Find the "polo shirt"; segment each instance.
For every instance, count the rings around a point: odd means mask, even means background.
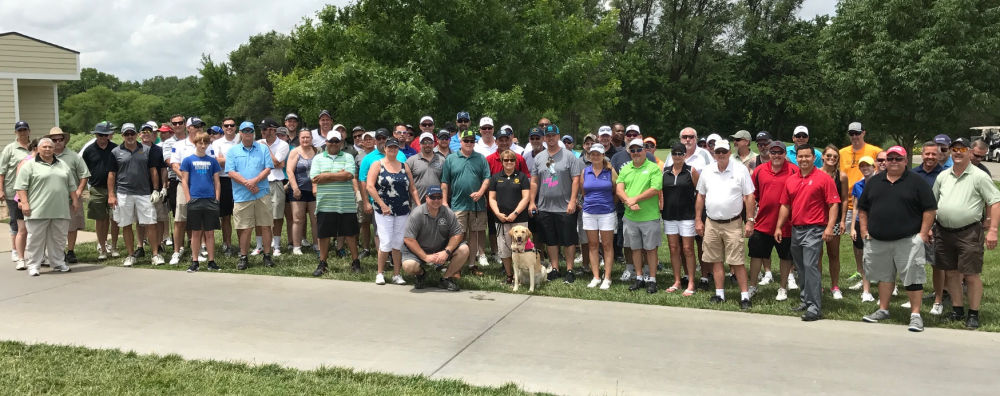
[[[498,146],[495,139],[491,145],[486,145],[482,139],[478,139],[474,146],[474,151],[475,151],[481,154],[485,157],[487,157],[497,152]]]
[[[764,163],[753,170],[752,177],[758,208],[756,213],[754,229],[769,235],[773,235],[775,231],[783,194],[785,190],[785,182],[791,177],[799,174],[800,170],[797,166],[786,161],[780,171],[775,172],[770,162]],[[782,230],[783,235],[791,235],[791,222],[786,222]]]
[[[173,161],[173,147],[178,141],[175,136],[171,136],[171,137],[157,144],[162,148],[164,154],[164,158],[168,163]],[[177,180],[178,176],[173,171],[172,167],[168,167],[168,178],[172,180]]]
[[[25,162],[11,184],[15,191],[26,191],[31,212],[31,216],[26,216],[27,219],[71,219],[69,193],[77,187],[73,183],[70,169],[65,163],[57,158],[50,164],[42,160],[40,156],[36,155],[34,160]]]
[[[197,150],[195,144],[191,142],[190,138],[186,138],[179,141],[174,142],[170,151],[170,163],[180,166],[184,159],[195,154]],[[215,157],[216,155],[212,145],[210,144],[205,153],[210,156]],[[178,174],[177,179],[181,178]]]
[[[411,172],[414,179],[414,183],[417,190],[418,196],[422,201],[426,193],[427,188],[434,186],[440,187],[441,183],[441,175],[445,159],[442,155],[435,153],[431,153],[431,159],[427,160],[422,153],[410,157],[405,161]]]
[[[933,186],[938,175],[942,173],[945,169],[942,165],[938,164],[935,168],[928,172],[924,169],[922,165],[915,166],[912,171],[921,177],[928,185]]]
[[[96,144],[87,147],[82,153],[82,158],[91,175],[87,183],[92,187],[97,188],[107,188],[107,182],[108,174],[112,167],[115,159],[111,152],[118,145],[109,141],[107,147],[102,149]]]
[[[920,232],[922,216],[925,211],[935,210],[937,206],[930,186],[922,179],[911,171],[906,171],[894,182],[890,182],[887,177],[888,172],[884,171],[872,176],[867,182],[863,192],[858,201],[858,208],[868,214],[868,229],[871,236],[876,239],[886,241],[891,241],[909,237]]]
[[[362,182],[366,182],[368,173],[372,164],[375,162],[385,158],[385,153],[377,149],[375,149],[364,157],[360,163],[357,175],[358,180]],[[402,163],[405,163],[407,159],[402,152],[397,151],[397,160]]]
[[[709,165],[715,161],[713,155],[707,150],[696,146],[694,153],[689,157],[685,158],[685,163],[689,165],[697,171],[701,172]],[[672,156],[668,156],[664,162],[664,169],[673,165],[673,160]]]
[[[606,214],[615,212],[614,194],[615,186],[612,180],[612,172],[608,169],[603,169],[598,176],[594,170],[593,165],[587,165],[582,174],[581,186],[583,193],[583,199],[582,208],[585,213],[592,214]]]
[[[641,165],[637,166],[631,161],[623,165],[617,179],[617,184],[624,184],[625,196],[634,197],[649,189],[662,190],[662,175],[658,166],[654,161],[644,160]],[[632,221],[639,222],[658,220],[660,217],[658,196],[653,196],[638,202],[639,210],[633,210],[627,207],[625,208],[624,217]]]
[[[73,190],[75,190],[79,185],[80,180],[88,178],[91,176],[89,170],[80,155],[68,148],[64,148],[64,151],[60,154],[56,154],[55,157],[66,164],[70,168],[73,185]]]
[[[786,156],[787,160],[793,164],[798,165],[797,160],[797,154],[795,149],[795,145],[790,145],[786,147]],[[822,157],[822,153],[818,149],[814,147],[814,152],[815,158],[814,163],[817,169],[822,168],[823,164]]]
[[[202,157],[196,155],[192,155],[185,158],[180,166],[181,171],[188,174],[188,186],[191,199],[205,198],[210,199],[215,199],[215,193],[214,176],[222,170],[215,158],[207,155]]]
[[[531,174],[533,178],[538,178],[538,184],[536,196],[537,200],[536,204],[538,211],[548,212],[565,213],[571,198],[573,178],[581,176],[584,165],[582,161],[567,150],[559,149],[553,156],[546,150],[537,154],[534,160],[534,167]]]
[[[22,147],[16,140],[6,145],[0,154],[0,171],[4,176],[4,192],[8,200],[13,200],[15,192],[14,183],[17,172],[17,166],[30,152],[24,147]]]
[[[675,174],[672,165],[665,168],[662,174],[662,192],[664,204],[661,214],[662,220],[674,221],[693,220],[695,217],[695,205],[696,195],[694,179],[694,171],[692,166],[685,164],[679,173]]]
[[[530,194],[530,177],[521,172],[516,168],[509,176],[503,171],[493,174],[490,179],[489,191],[495,192],[497,204],[500,213],[507,214],[511,213],[516,209],[522,198],[522,194]],[[527,207],[516,216],[515,222],[527,222],[529,219]]]
[[[275,138],[274,142],[268,145],[265,138],[257,141],[263,145],[267,145],[270,152],[274,158],[272,161],[283,162],[287,160],[290,150],[288,143],[281,139]],[[284,167],[273,167],[267,178],[267,181],[283,181],[287,179]]]
[[[143,148],[148,154],[151,167],[157,169],[157,177],[160,177],[168,166],[167,165],[164,158],[162,148],[154,144],[150,146],[143,145]],[[153,183],[152,175],[149,174],[151,186],[159,185],[159,183]]]
[[[734,150],[731,155],[731,160],[735,160],[738,161],[748,168],[749,171],[755,169],[757,160],[758,154],[750,150],[746,157],[741,158],[736,150]]]
[[[848,186],[852,186],[864,177],[859,168],[859,160],[865,156],[869,156],[874,160],[878,153],[882,151],[880,147],[865,143],[861,150],[854,150],[852,144],[839,149],[840,167],[841,172],[847,175],[848,179]]]
[[[754,193],[754,187],[749,172],[746,167],[734,161],[728,161],[727,167],[720,171],[717,163],[712,164],[703,170],[698,181],[697,190],[699,194],[704,195],[704,203],[707,216],[711,219],[722,221],[732,219],[741,214],[744,208],[743,197]]]
[[[225,136],[213,141],[209,149],[214,152],[217,160],[220,164],[220,166],[224,166],[225,160],[225,154],[234,146],[241,142],[239,135],[237,134],[232,141],[227,140]],[[226,172],[221,172],[219,177],[226,178],[230,178]]]
[[[631,162],[631,158],[630,154],[627,149],[623,149],[618,151],[613,157],[611,157],[610,161],[615,170],[620,173],[623,166],[627,163]],[[655,163],[657,162],[656,157],[652,154],[646,152],[646,159]]]
[[[793,226],[826,225],[829,219],[829,205],[841,202],[836,186],[831,178],[819,168],[814,168],[808,175],[804,175],[800,172],[787,178],[785,182],[785,188],[781,198],[781,204],[790,206],[790,221]]]
[[[982,216],[986,207],[1000,201],[1000,193],[994,185],[991,178],[985,173],[973,166],[969,166],[957,177],[952,170],[944,171],[936,180],[932,189],[938,207],[936,218],[941,225],[948,228],[959,228],[982,220]]]
[[[459,151],[448,156],[444,163],[441,178],[442,183],[448,184],[448,197],[451,209],[457,211],[486,211],[486,199],[481,198],[477,201],[473,201],[469,195],[479,190],[483,182],[490,177],[489,168],[485,158],[482,154],[474,151],[468,156]]]
[[[237,172],[245,179],[252,179],[265,169],[274,169],[274,164],[267,146],[256,141],[248,148],[242,143],[232,147],[226,154],[225,173]],[[254,195],[246,187],[239,183],[232,183],[233,198],[235,202],[246,202],[258,199],[269,194],[269,185],[266,177],[257,183],[258,192]]]
[[[352,180],[316,184],[316,212],[357,213],[357,204]],[[354,157],[341,150],[336,156],[324,150],[313,158],[309,172],[310,180],[323,173],[346,171],[355,176],[356,169]]]
[[[418,206],[410,212],[403,238],[413,238],[426,253],[435,253],[445,248],[450,238],[465,233],[453,211],[448,207],[443,205],[439,208],[436,216],[430,215],[426,203]]]
[[[143,148],[141,144],[137,142],[135,150],[129,150],[124,143],[112,150],[112,154],[115,160],[110,170],[115,173],[115,189],[114,193],[118,193],[128,195],[150,195],[152,191],[150,179],[149,169],[153,168],[149,161],[148,154]]]
[[[500,159],[500,152],[495,152],[486,157],[487,162],[489,166],[491,175],[503,171],[502,161]],[[522,155],[516,153],[516,169],[530,177],[531,174],[525,159]]]
[[[417,150],[414,149],[414,148],[407,145],[404,145],[400,147],[399,152],[401,152],[407,158],[411,157],[417,154]]]

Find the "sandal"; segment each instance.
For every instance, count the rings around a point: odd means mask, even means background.
[[[673,286],[672,286],[665,290],[665,292],[670,293],[672,293],[678,290],[680,288]]]
[[[686,289],[683,293],[682,296],[687,297],[691,296],[695,294],[695,290],[690,289]]]

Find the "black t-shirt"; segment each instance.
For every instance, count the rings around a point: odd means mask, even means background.
[[[513,173],[508,176],[505,171],[501,171],[491,176],[490,181],[489,191],[494,191],[496,195],[497,206],[502,214],[511,214],[517,207],[522,198],[522,190],[526,190],[530,189],[530,179],[521,172],[515,169]],[[527,207],[518,214],[514,222],[527,222],[528,218]]]
[[[891,183],[887,178],[887,172],[881,172],[871,177],[866,183],[864,191],[858,201],[858,208],[868,213],[868,227],[871,237],[879,240],[890,241],[909,237],[920,232],[923,212],[930,210],[936,210],[936,202],[930,186],[918,175],[907,169],[895,183]]]
[[[662,219],[671,221],[692,220],[695,218],[695,187],[690,165],[685,164],[679,174],[674,175],[672,166],[666,167],[662,175],[662,188],[664,204],[661,213]]]
[[[148,153],[149,167],[157,169],[159,173],[165,172],[166,165],[163,155],[162,148],[154,144],[147,148],[144,145],[144,149],[148,149]],[[158,183],[154,184],[150,177],[150,186],[158,185]]]
[[[110,152],[118,145],[110,141],[106,148],[102,149],[95,143],[89,145],[84,151],[81,156],[91,175],[88,181],[89,185],[96,188],[107,188],[107,178],[109,172],[115,164],[115,158]]]
[[[978,168],[984,171],[988,176],[992,177],[992,175],[988,169],[984,164],[980,163],[976,164],[975,164]]]

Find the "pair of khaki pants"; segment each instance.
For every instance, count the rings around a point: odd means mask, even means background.
[[[63,249],[67,246],[67,237],[70,223],[70,219],[25,219],[28,236],[26,251],[28,269],[38,270],[43,259],[53,268],[65,266]]]

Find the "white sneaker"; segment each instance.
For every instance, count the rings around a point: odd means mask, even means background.
[[[107,258],[107,253],[99,246],[98,245],[97,252],[98,250],[98,254],[97,258],[99,261],[108,259]]]
[[[281,252],[280,248],[276,247],[274,247],[272,251],[272,253],[273,257],[277,257],[281,256]]]
[[[170,265],[177,265],[179,262],[181,258],[181,252],[177,252],[173,253],[169,262]]]
[[[378,273],[376,276],[375,283],[378,285],[383,285],[386,283],[385,280],[384,276],[382,273]]]
[[[110,244],[106,244],[106,249],[109,253],[112,258],[116,258],[120,257],[120,255],[116,248],[112,248]]]
[[[792,274],[789,274],[788,279],[788,290],[794,290],[799,289],[794,277]]]
[[[11,260],[15,262],[19,260],[20,259],[18,256],[16,251],[11,251]]]
[[[773,276],[772,272],[766,272],[761,279],[758,284],[758,285],[763,286],[770,284],[773,280]]]
[[[172,237],[167,237],[164,243],[166,247],[167,246],[172,246],[173,244]]]
[[[607,279],[603,280],[600,286],[600,289],[603,290],[607,290],[610,288],[611,284],[611,280],[610,279]]]
[[[69,272],[72,270],[71,269],[68,265],[64,264],[60,266],[54,266],[52,269],[53,272],[57,271],[60,272]]]
[[[839,289],[834,289],[832,293],[833,295],[833,299],[835,300],[839,300],[843,299],[843,297],[842,293]]]
[[[897,296],[898,294],[898,286],[894,286],[892,293],[892,296]]]
[[[33,267],[28,269],[28,275],[31,276],[39,276],[40,274],[39,270],[37,268]]]
[[[404,285],[407,283],[401,275],[394,275],[392,278],[392,283],[396,285]]]
[[[207,256],[203,256],[199,255],[197,259],[198,263],[207,262],[208,260]]]
[[[306,240],[307,239],[302,239],[300,245],[307,248],[312,246],[310,241]]]
[[[863,281],[858,281],[857,283],[849,287],[849,290],[861,290],[863,286]]]
[[[258,247],[256,248],[255,248],[251,251],[250,256],[256,256],[261,254],[262,250],[262,249]]]
[[[599,264],[600,267],[604,267],[605,263],[603,258],[601,258]]]
[[[929,312],[930,314],[935,315],[941,315],[943,311],[943,305],[939,303],[934,303],[931,310]]]
[[[126,257],[126,258],[123,264],[124,267],[130,267],[134,265],[135,263],[135,257],[131,256]]]
[[[479,255],[477,264],[481,267],[485,267],[489,266],[489,262],[485,254]]]
[[[26,264],[24,260],[22,259],[17,259],[16,262],[15,269],[18,270],[25,270],[26,268]]]
[[[593,278],[592,281],[589,282],[587,286],[588,288],[592,288],[596,287],[601,283],[601,279],[597,278]]]
[[[301,248],[302,247],[293,247],[292,250],[292,255],[303,255]]]
[[[574,263],[577,264],[581,264],[583,260],[583,258],[581,254],[577,254],[574,259]]]
[[[787,300],[787,293],[786,289],[779,288],[775,300],[778,301],[783,301]]]
[[[749,298],[753,298],[754,296],[757,292],[757,287],[755,286],[751,286],[748,288],[748,292]]]
[[[152,265],[157,266],[165,264],[165,262],[161,255],[157,254],[152,257],[151,260]]]
[[[911,308],[912,306],[910,302],[911,301],[906,301],[900,305],[900,307],[905,308]]]
[[[875,300],[873,296],[870,292],[863,292],[861,296],[861,301],[864,302],[874,302]]]
[[[207,257],[208,256],[208,252],[206,247],[203,246],[200,251],[199,254],[199,255],[203,257]]]
[[[633,274],[627,269],[623,271],[623,272],[620,279],[621,281],[626,282],[631,280]]]

